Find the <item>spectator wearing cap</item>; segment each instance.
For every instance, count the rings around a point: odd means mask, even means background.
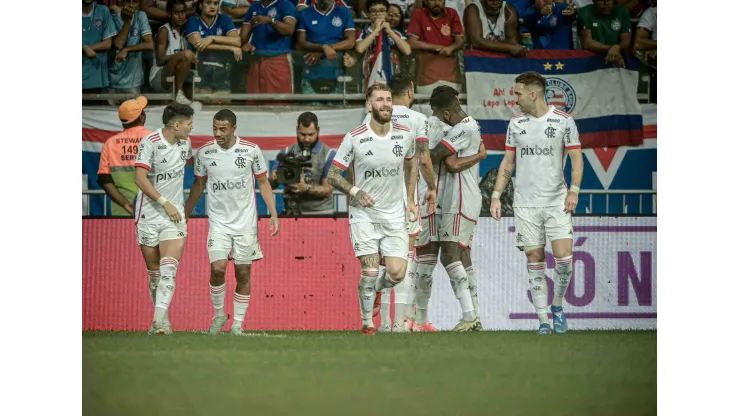
[[[462,78],[459,66],[457,52],[463,48],[463,30],[460,18],[454,9],[445,7],[445,0],[425,0],[424,7],[413,11],[407,31],[408,42],[412,50],[417,51],[417,92],[424,94],[430,94],[437,85],[449,85],[459,91],[462,87]]]
[[[505,53],[515,57],[522,57],[526,55],[526,49],[522,44],[521,33],[519,25],[519,17],[515,7],[501,0],[473,0],[464,12],[465,28],[470,46],[474,49],[498,53]]]
[[[342,92],[342,85],[337,78],[343,74],[343,57],[345,52],[350,51],[355,47],[355,25],[350,9],[345,7],[337,7],[333,0],[316,0],[315,4],[298,12],[298,21],[296,41],[297,48],[305,51],[301,85],[303,94],[317,94],[338,93]]]
[[[249,67],[246,80],[246,90],[248,94],[293,93],[293,80],[291,39],[297,25],[297,10],[288,0],[259,0],[252,5],[247,12],[240,33],[243,52],[250,53],[254,55]]]
[[[524,12],[524,23],[530,29],[533,36],[533,41],[534,49],[547,50],[567,50],[571,49],[572,43],[572,24],[575,19],[575,6],[573,0],[571,0],[567,3],[561,2],[554,2],[554,0],[538,0]]]
[[[596,53],[606,55],[606,63],[612,63],[618,67],[624,67],[624,60],[621,54],[628,52],[631,47],[631,24],[629,12],[624,7],[614,4],[614,0],[594,0],[593,4],[581,8],[578,12],[578,22],[580,30],[581,44],[584,49]]]
[[[363,75],[363,93],[371,85],[375,83],[386,83],[394,75],[400,73],[400,55],[411,55],[411,49],[402,33],[392,28],[387,20],[387,15],[390,5],[388,0],[367,0],[367,10],[372,22],[358,33],[355,51],[359,54],[364,54],[362,69]]]
[[[108,59],[106,52],[111,49],[114,37],[118,33],[108,8],[96,4],[94,0],[82,0],[82,88],[84,93],[101,93],[110,86],[109,78]]]
[[[119,106],[118,115],[123,127],[123,131],[107,139],[103,146],[98,172],[98,183],[113,202],[112,211],[112,216],[129,216],[133,214],[133,201],[139,190],[135,183],[135,163],[139,149],[140,139],[152,132],[145,128],[146,116],[144,110],[147,104],[147,100],[143,95],[136,98],[126,101]]]
[[[145,81],[145,76],[143,62],[143,52],[153,50],[154,45],[151,28],[146,13],[138,9],[138,0],[124,0],[120,2],[119,12],[112,15],[118,33],[114,39],[115,57],[111,62],[110,75],[110,85],[114,92],[138,94]]]

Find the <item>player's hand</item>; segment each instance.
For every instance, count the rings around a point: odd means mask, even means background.
[[[321,52],[309,52],[304,55],[304,62],[309,66],[313,66],[317,64],[323,55],[323,53]]]
[[[574,192],[568,192],[565,203],[565,212],[575,213],[573,212],[575,211],[578,201],[578,194]]]
[[[242,51],[245,53],[253,54],[256,48],[251,43],[247,43],[242,46]]]
[[[427,190],[424,198],[426,206],[426,212],[427,214],[431,214],[435,213],[437,202],[437,194],[435,189],[435,191]]]
[[[357,200],[361,207],[370,207],[374,206],[374,199],[366,192],[362,190],[359,190],[353,199]]]
[[[487,157],[487,151],[483,142],[482,141],[479,147],[479,151],[478,155],[480,158],[481,161]]]
[[[175,223],[179,223],[182,219],[178,210],[174,207],[173,203],[172,205],[169,201],[164,204],[164,209],[170,219],[171,220]]]
[[[83,45],[82,48],[83,52],[87,58],[92,59],[93,59],[96,57],[96,53],[91,47],[87,45]]]
[[[335,60],[337,56],[337,54],[335,50],[329,46],[324,44],[323,48],[324,54],[329,60]]]
[[[237,62],[241,61],[243,56],[242,53],[242,49],[237,47],[234,47],[232,51],[234,56],[235,61]]]
[[[132,202],[128,202],[130,203],[125,204],[123,208],[130,214],[133,215],[134,211],[133,207],[133,203]]]
[[[128,51],[126,48],[124,48],[117,54],[115,58],[116,62],[120,62],[118,63],[125,61],[126,57],[127,57]]]
[[[407,218],[409,222],[411,222],[418,221],[419,215],[419,208],[417,205],[413,204],[413,200],[412,199],[411,203],[407,203]]]
[[[280,229],[280,223],[278,218],[277,215],[272,215],[270,218],[270,228],[269,228],[271,236],[273,236],[277,235]]]
[[[501,203],[499,199],[492,199],[491,201],[490,210],[491,216],[498,222],[501,218]]]

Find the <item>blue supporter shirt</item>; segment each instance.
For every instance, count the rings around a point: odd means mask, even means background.
[[[143,62],[143,55],[144,51],[129,53],[124,61],[119,63],[115,61],[115,57],[120,51],[116,50],[110,56],[110,86],[113,88],[134,88],[143,85],[145,80]],[[129,31],[125,45],[125,47],[131,47],[142,43],[144,35],[151,34],[151,28],[149,24],[148,17],[144,11],[137,11],[134,15]],[[120,34],[124,24],[121,14],[117,14],[112,16],[116,29]]]
[[[118,33],[108,8],[94,4],[92,12],[88,15],[82,15],[82,45],[93,45],[106,39],[114,37]],[[98,52],[94,59],[88,59],[82,51],[82,89],[104,88],[109,86],[108,63],[108,57],[106,52]]]
[[[306,41],[318,44],[335,44],[344,40],[346,31],[355,29],[354,21],[350,9],[346,7],[339,7],[335,5],[325,14],[317,10],[315,5],[301,10],[299,14],[297,30],[306,32]],[[303,78],[310,80],[335,80],[341,73],[343,66],[343,52],[337,52],[337,58],[333,61],[327,59],[323,56],[318,64],[313,66],[304,65]]]
[[[251,43],[256,49],[256,54],[263,56],[275,56],[285,54],[291,52],[291,36],[282,36],[272,24],[261,24],[252,27],[252,32]],[[291,4],[289,0],[274,0],[266,7],[262,1],[258,1],[252,4],[245,15],[244,21],[248,22],[255,16],[266,16],[274,18],[278,21],[287,21],[291,19],[296,22],[298,13],[295,7]]]
[[[189,17],[185,27],[186,38],[193,34],[199,32],[202,39],[209,36],[226,36],[232,31],[237,30],[231,18],[227,15],[219,12],[210,26],[198,15]],[[222,51],[205,51],[198,54],[199,60],[203,62],[221,62],[224,55]]]
[[[564,16],[561,13],[569,7],[566,3],[554,3],[552,14],[545,16],[541,14],[539,9],[532,7],[528,8],[524,15],[525,24],[529,27],[532,33],[534,50],[568,50],[572,49],[572,24],[576,15]]]

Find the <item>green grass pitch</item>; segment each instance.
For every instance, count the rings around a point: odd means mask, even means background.
[[[512,332],[385,334],[368,337],[356,332],[285,332],[239,337],[223,334],[215,337],[197,333],[176,333],[171,336],[148,336],[143,333],[83,332],[83,413],[93,415],[461,415],[626,416],[657,414],[657,331],[572,331],[565,335],[538,336],[535,332]]]

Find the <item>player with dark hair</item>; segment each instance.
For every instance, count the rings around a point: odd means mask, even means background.
[[[256,178],[262,196],[270,213],[270,230],[272,237],[278,233],[280,224],[277,215],[272,189],[267,179],[267,164],[258,145],[236,137],[237,122],[235,114],[229,110],[221,110],[213,117],[213,128],[214,140],[208,142],[198,150],[195,159],[195,176],[184,212],[189,216],[207,186],[209,190],[207,203],[209,227],[207,248],[211,265],[210,292],[215,311],[209,334],[218,335],[228,318],[224,311],[225,289],[225,275],[230,252],[233,259],[237,284],[234,296],[234,321],[231,327],[231,334],[239,335],[243,333],[243,323],[250,299],[251,263],[263,257],[258,239],[256,198],[254,184]]]
[[[545,275],[545,252],[546,238],[550,240],[555,261],[554,284],[554,296],[551,309],[555,333],[565,333],[567,329],[567,320],[561,304],[572,276],[573,231],[571,214],[576,208],[583,172],[583,162],[578,131],[572,115],[545,103],[546,79],[536,72],[526,72],[515,79],[515,99],[523,114],[512,118],[508,126],[504,157],[499,169],[490,207],[492,217],[496,220],[501,219],[501,204],[499,199],[516,166],[517,175],[513,206],[516,225],[516,246],[526,254],[531,297],[540,323],[538,333],[544,336],[552,332],[547,314],[548,290]],[[563,173],[566,149],[572,165],[571,184],[570,190],[566,185]]]
[[[403,125],[391,121],[392,108],[392,97],[389,87],[384,84],[375,84],[366,91],[366,107],[372,114],[371,119],[345,135],[334,159],[329,174],[329,183],[337,189],[351,197],[349,213],[350,238],[362,269],[358,292],[363,325],[362,334],[374,335],[375,331],[372,316],[379,307],[379,291],[398,285],[407,273],[408,233],[405,229],[406,220],[413,221],[418,217],[418,208],[415,204],[413,194],[416,185],[415,168],[415,148],[416,134]],[[353,165],[355,184],[349,183],[341,174]],[[385,258],[387,273],[379,276],[379,262],[381,256]]]
[[[185,246],[187,231],[183,203],[183,190],[184,168],[193,155],[189,135],[192,128],[194,110],[185,104],[173,103],[165,107],[163,114],[163,127],[141,139],[136,163],[135,182],[139,189],[135,203],[135,210],[134,214],[137,238],[149,273],[149,282],[150,292],[156,299],[153,323],[149,333],[164,334],[171,334],[172,330],[167,312],[175,291],[177,268]]]

